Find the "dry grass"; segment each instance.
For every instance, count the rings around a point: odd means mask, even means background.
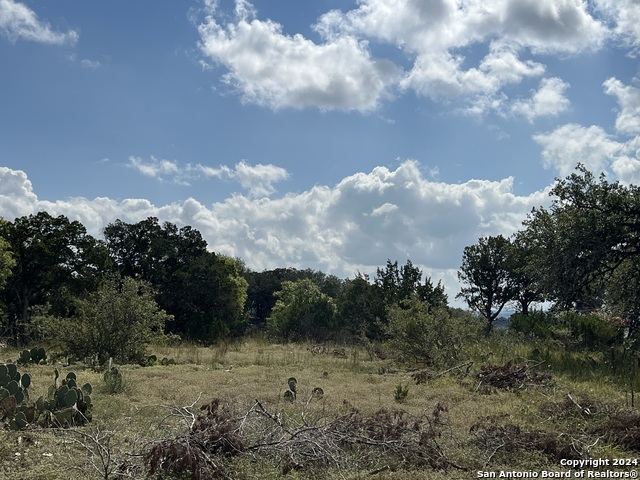
[[[557,461],[539,450],[526,447],[534,432],[555,432],[559,422],[542,405],[565,405],[568,393],[578,399],[586,395],[598,401],[625,406],[624,391],[606,382],[575,382],[557,375],[552,386],[530,386],[514,391],[478,388],[477,374],[482,364],[476,362],[467,376],[460,372],[453,372],[418,385],[410,379],[412,372],[387,360],[373,359],[360,347],[345,347],[343,356],[329,348],[320,351],[308,345],[267,343],[258,339],[206,348],[194,345],[178,347],[155,347],[151,352],[159,357],[175,358],[176,365],[147,367],[119,366],[127,385],[126,391],[116,396],[103,393],[101,374],[80,366],[59,369],[75,371],[81,383],[89,382],[93,384],[94,422],[74,432],[34,430],[7,433],[0,442],[0,478],[58,479],[77,478],[117,478],[115,469],[121,465],[130,478],[145,478],[140,455],[159,439],[174,438],[187,432],[190,413],[217,397],[241,416],[259,401],[270,411],[295,424],[304,412],[308,421],[320,424],[356,408],[365,417],[381,409],[401,409],[414,416],[430,414],[439,403],[448,409],[446,423],[440,426],[437,441],[450,462],[470,470],[434,471],[427,467],[410,471],[395,471],[392,464],[371,476],[372,468],[333,470],[311,468],[291,471],[286,478],[465,479],[474,477],[477,469],[499,470],[560,469]],[[273,461],[252,461],[248,456],[226,461],[234,478],[281,478],[283,465]],[[487,424],[508,426],[498,432],[510,432],[508,425],[517,425],[521,434],[511,444],[515,450],[507,452],[505,448],[488,451],[487,444],[478,443],[478,426]],[[32,376],[31,399],[44,394],[53,380],[53,365],[21,367]],[[632,454],[600,441],[590,452],[591,457]],[[297,378],[298,396],[293,404],[282,398],[290,376]],[[398,384],[409,385],[408,397],[402,405],[394,401],[394,392]],[[320,387],[326,392],[322,400],[309,400],[313,387]],[[16,351],[0,350],[0,359],[16,358]],[[567,429],[585,419],[563,420]],[[106,444],[109,448],[100,455],[97,448]],[[483,433],[485,438],[496,429]],[[498,360],[497,355],[492,355],[491,362]]]

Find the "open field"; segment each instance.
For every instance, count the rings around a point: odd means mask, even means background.
[[[59,367],[62,373],[73,369],[80,383],[89,382],[93,385],[93,423],[71,430],[30,430],[4,433],[0,442],[0,478],[47,479],[90,478],[146,478],[141,456],[158,440],[185,435],[199,407],[217,398],[231,409],[248,446],[263,442],[264,447],[245,450],[241,455],[216,459],[229,478],[280,478],[290,469],[287,478],[458,479],[477,478],[477,471],[567,471],[558,463],[561,456],[600,458],[635,458],[640,441],[640,428],[632,423],[637,419],[624,408],[630,400],[623,389],[606,381],[577,381],[557,374],[537,384],[534,378],[508,390],[481,384],[476,375],[484,364],[506,362],[514,351],[484,354],[468,369],[460,368],[417,385],[407,367],[369,355],[364,348],[327,346],[315,348],[307,344],[274,344],[255,339],[208,348],[193,346],[152,348],[154,355],[176,359],[176,366],[121,366],[126,389],[116,395],[108,394],[100,373],[79,365]],[[341,450],[350,431],[363,438],[362,424],[371,430],[400,417],[375,416],[380,409],[406,411],[407,427],[403,437],[368,435],[371,445],[356,442],[344,449],[345,458],[329,460],[325,466],[322,455]],[[19,369],[32,375],[31,399],[44,395],[53,381],[53,365],[28,365]],[[606,425],[620,412],[626,412],[627,438],[635,434],[637,443],[620,441]],[[316,443],[303,463],[295,454],[287,466],[287,449],[302,448],[288,437],[284,429],[298,439]],[[418,445],[431,452],[436,466],[411,461],[411,449]],[[292,403],[283,398],[289,376],[297,378],[297,398]],[[16,350],[0,349],[0,361],[17,358]],[[395,397],[399,386],[408,388],[407,398],[400,402]],[[426,434],[414,446],[410,429]],[[323,398],[312,398],[312,389],[319,386],[324,392]],[[392,453],[407,448],[404,462]],[[335,430],[337,417],[344,428]],[[372,455],[373,436],[378,443]]]

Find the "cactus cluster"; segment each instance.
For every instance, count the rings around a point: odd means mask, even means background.
[[[26,373],[21,375],[17,368],[17,364],[0,364],[0,421],[4,422],[6,426],[14,430],[18,430],[23,428],[32,421],[35,413],[33,407],[29,406],[28,401],[29,398],[28,389],[31,384],[31,377]]]
[[[155,366],[159,364],[163,366],[175,365],[175,360],[172,358],[163,357],[160,361],[156,355],[150,355],[142,360],[139,364],[144,367],[149,366]]]
[[[23,365],[31,363],[40,364],[45,364],[46,362],[47,356],[44,348],[40,347],[38,348],[34,348],[30,350],[23,350],[20,354],[17,363]]]
[[[289,388],[289,390],[285,391],[284,396],[284,398],[290,401],[294,401],[297,396],[297,381],[295,377],[290,377],[287,381]]]
[[[31,378],[29,374],[25,373],[21,375],[16,364],[0,364],[0,423],[13,430],[20,430],[31,424],[47,427],[51,426],[62,427],[81,425],[91,420],[92,399],[91,401],[92,386],[88,382],[79,388],[75,373],[69,372],[63,380],[58,385],[59,373],[55,368],[55,375],[54,384],[50,386],[46,397],[41,396],[34,402],[29,401],[29,388],[31,384]]]
[[[287,381],[289,389],[284,392],[283,397],[287,400],[293,402],[297,397],[298,390],[297,385],[297,379],[294,377],[290,377]],[[310,399],[312,398],[318,400],[324,397],[324,393],[323,389],[319,387],[315,387],[312,391]]]
[[[35,401],[38,423],[44,426],[50,426],[65,427],[84,424],[91,421],[92,416],[91,411],[93,406],[91,398],[92,388],[91,384],[86,383],[79,388],[76,374],[70,371],[58,386],[59,372],[55,368],[54,375],[54,384],[49,387],[47,397],[41,396]]]

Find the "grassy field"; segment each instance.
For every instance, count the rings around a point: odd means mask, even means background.
[[[216,429],[227,418],[244,446],[241,454],[210,456],[227,478],[282,478],[287,470],[286,478],[459,479],[478,478],[478,472],[523,471],[567,471],[560,463],[560,458],[636,458],[640,444],[640,422],[635,412],[628,408],[629,396],[624,389],[602,378],[578,380],[561,375],[542,376],[544,365],[523,364],[523,352],[516,346],[496,350],[486,344],[466,366],[441,375],[435,370],[419,385],[412,377],[414,370],[391,360],[370,355],[364,348],[269,343],[258,338],[209,348],[193,346],[151,348],[155,356],[173,358],[177,365],[142,367],[121,365],[125,390],[111,395],[100,373],[80,365],[69,367],[56,364],[62,373],[73,369],[80,383],[90,382],[93,386],[93,422],[83,427],[65,430],[34,428],[19,432],[3,432],[0,442],[0,478],[42,479],[97,478],[146,478],[143,455],[161,440],[184,439],[201,407],[216,397],[229,413],[220,416]],[[45,394],[53,381],[53,365],[28,365],[19,369],[32,375],[31,400]],[[518,362],[501,370],[507,380],[523,379],[508,389],[493,386],[477,377],[483,366],[511,361]],[[297,397],[292,403],[283,397],[289,377],[297,378]],[[17,350],[0,349],[0,362],[17,358]],[[325,392],[322,398],[314,398],[311,391],[318,386]],[[405,399],[397,397],[400,390],[408,392]],[[157,478],[173,478],[162,473]]]

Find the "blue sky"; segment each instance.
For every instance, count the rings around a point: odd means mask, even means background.
[[[408,257],[435,279],[443,279],[451,300],[457,291],[456,275],[463,249],[484,235],[513,234],[532,207],[550,203],[547,193],[555,177],[567,176],[579,161],[624,183],[640,182],[640,4],[633,0],[365,0],[355,1],[243,0],[60,2],[0,0],[0,215],[8,219],[44,210],[82,221],[93,235],[117,218],[132,222],[151,216],[200,229],[212,250],[242,258],[254,270],[287,266],[316,268],[343,277],[374,270],[389,258],[403,262]]]

